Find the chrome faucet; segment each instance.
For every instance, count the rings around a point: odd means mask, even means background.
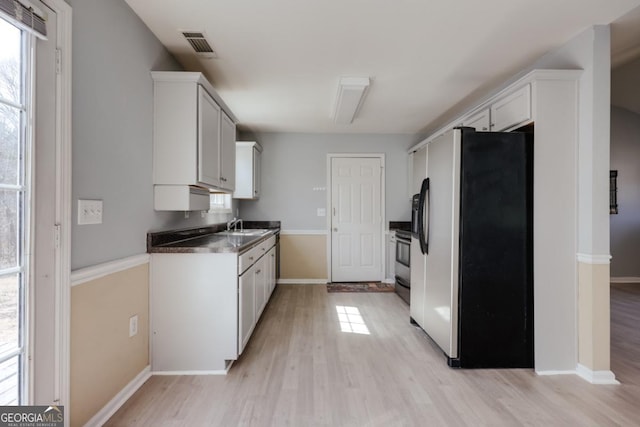
[[[240,223],[241,231],[243,231],[243,220],[235,217],[233,219],[228,222],[227,223],[227,231],[231,231],[231,227],[233,227],[234,231],[237,231],[237,227],[238,223]]]

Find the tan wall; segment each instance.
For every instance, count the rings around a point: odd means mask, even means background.
[[[578,346],[579,350],[578,359],[580,364],[594,371],[610,371],[610,290],[609,275],[610,268],[608,264],[595,264],[579,263],[578,273],[579,287],[578,310]]]
[[[148,263],[72,287],[71,295],[71,426],[82,426],[101,409],[149,364],[148,320],[149,316],[149,271]],[[129,339],[129,317],[138,314],[138,334]]]
[[[281,279],[327,279],[326,235],[289,235],[285,234],[280,236],[280,255]]]

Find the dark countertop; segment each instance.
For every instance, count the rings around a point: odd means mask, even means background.
[[[245,235],[239,236],[217,234],[226,229],[226,223],[216,224],[210,226],[157,232],[147,234],[147,253],[236,253],[244,251],[273,235],[278,233],[280,229],[280,221],[247,221],[244,225],[244,229],[267,229],[271,231],[261,235]]]
[[[410,231],[411,229],[411,222],[409,221],[390,221],[389,224],[389,230],[391,231],[395,230]]]

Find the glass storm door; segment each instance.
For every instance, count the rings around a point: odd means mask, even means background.
[[[24,404],[26,396],[25,375],[27,365],[25,344],[27,343],[25,320],[26,294],[28,274],[27,260],[29,235],[28,205],[29,193],[27,174],[28,157],[27,140],[27,89],[26,84],[29,67],[27,49],[28,37],[18,28],[0,18],[0,100],[0,405],[17,405]]]

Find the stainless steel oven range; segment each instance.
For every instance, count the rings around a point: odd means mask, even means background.
[[[410,300],[410,279],[411,275],[410,268],[410,259],[411,231],[396,230],[396,245],[395,268],[395,291],[408,305]]]

